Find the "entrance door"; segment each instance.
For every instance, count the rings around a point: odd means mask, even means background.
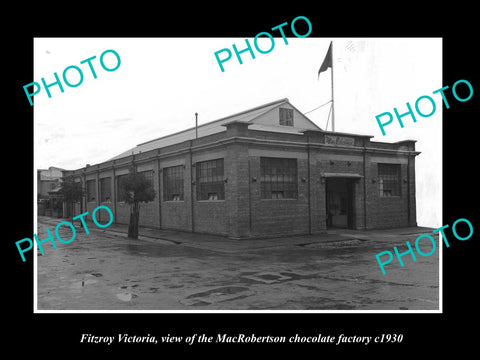
[[[354,206],[354,185],[353,180],[344,178],[326,178],[326,202],[327,224],[327,228],[354,228],[354,216],[353,212]]]

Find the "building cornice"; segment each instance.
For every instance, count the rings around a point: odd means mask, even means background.
[[[135,159],[141,154],[130,155],[130,161],[119,161],[126,158],[112,160],[75,170],[71,171],[79,173],[74,175],[89,174],[132,166],[132,162],[136,165],[154,160],[163,159],[186,154],[190,152],[197,152],[216,148],[234,143],[241,144],[249,144],[270,146],[302,150],[311,149],[322,149],[331,152],[347,152],[356,153],[379,154],[403,156],[416,156],[421,153],[417,151],[394,149],[379,148],[368,146],[356,146],[334,145],[315,142],[268,139],[262,139],[254,137],[244,136],[231,136],[203,144],[194,145],[192,141],[185,142],[185,146],[175,150],[164,152],[160,149],[152,150],[150,155]],[[106,165],[110,162],[112,164]]]

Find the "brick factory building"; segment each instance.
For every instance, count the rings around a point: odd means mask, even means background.
[[[124,177],[132,166],[151,180],[157,194],[155,201],[140,206],[140,226],[225,235],[231,238],[241,238],[318,233],[330,228],[368,229],[416,226],[415,178],[415,141],[410,140],[393,143],[373,142],[371,136],[325,131],[321,129],[299,111],[286,98],[141,144],[103,163],[71,171],[64,171],[64,177],[72,177],[83,184],[86,198],[75,206],[75,215],[88,211],[90,215],[98,205],[107,205],[114,215],[114,223],[129,224],[129,205],[124,202],[118,189]]]

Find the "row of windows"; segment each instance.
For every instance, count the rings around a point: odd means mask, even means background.
[[[260,157],[260,187],[262,199],[296,199],[298,195],[297,159]],[[225,200],[224,164],[223,158],[196,163],[196,182],[197,200]],[[163,168],[163,192],[165,201],[184,201],[184,165]],[[400,164],[378,164],[379,193],[381,197],[396,196],[401,196],[400,175]],[[100,202],[108,202],[111,198],[111,178],[101,178],[100,183]],[[87,201],[95,201],[95,180],[90,180],[86,182]],[[153,185],[153,170],[139,173],[144,175]],[[126,175],[116,176],[118,190],[122,187],[122,182]],[[125,201],[123,192],[117,190],[117,198],[119,202]]]
[[[106,202],[111,201],[111,177],[101,178],[99,182],[100,184],[100,202]],[[95,188],[96,184],[96,180],[88,180],[86,183],[86,194],[88,202],[92,202],[96,201],[96,190]],[[122,188],[124,179],[128,175],[120,175],[116,177],[117,186],[117,201],[121,202],[125,201],[125,197],[124,193],[118,190]],[[149,170],[151,171],[138,172],[151,182],[152,187],[153,185],[153,171]]]

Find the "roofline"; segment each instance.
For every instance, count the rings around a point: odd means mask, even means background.
[[[208,122],[201,124],[196,128],[200,128],[204,126],[213,124],[213,123],[217,122],[236,116],[241,115],[241,114],[253,111],[276,104],[277,102],[280,106],[280,104],[285,102],[289,102],[288,98],[284,98],[265,104],[261,105],[233,114]],[[170,137],[171,136],[176,135],[192,130],[193,130],[197,127],[191,127],[186,129],[173,133],[157,138],[135,145],[138,146],[150,143],[159,140]]]
[[[51,166],[47,169],[42,169],[38,168],[37,171],[48,171],[52,169],[57,169],[62,171],[66,169],[64,169],[59,167],[53,166]]]
[[[300,131],[303,133],[310,132],[319,132],[325,135],[340,135],[358,137],[371,138],[375,137],[371,135],[366,135],[353,133],[339,132],[334,131],[318,130],[314,130],[306,129],[308,130],[304,130]]]
[[[291,106],[297,111],[306,119],[313,125],[319,129],[319,131],[325,132],[327,131],[321,128],[321,127],[316,124],[302,112],[292,104],[289,101],[290,106]]]

